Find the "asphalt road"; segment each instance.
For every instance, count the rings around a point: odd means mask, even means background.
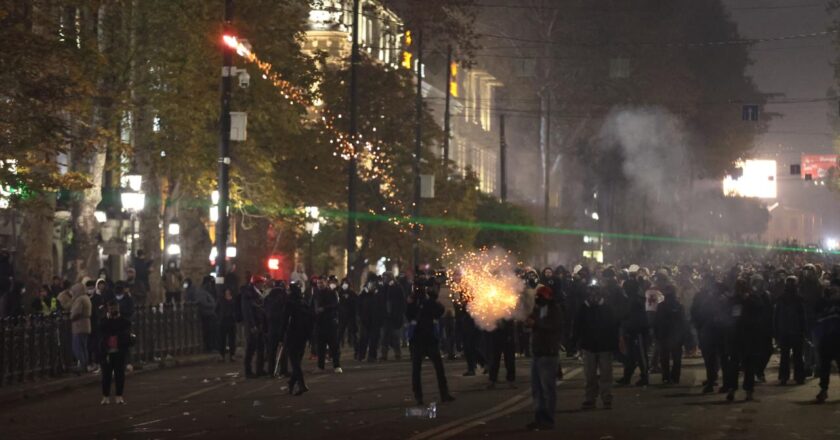
[[[836,377],[833,395],[825,405],[818,406],[811,403],[817,391],[815,380],[799,387],[758,386],[755,402],[743,402],[743,392],[735,403],[724,403],[722,395],[700,395],[702,369],[697,360],[687,360],[682,385],[666,387],[658,385],[659,376],[653,376],[654,385],[644,388],[616,388],[613,410],[579,411],[583,390],[582,370],[578,362],[564,359],[567,379],[558,386],[557,430],[549,432],[525,432],[524,427],[531,419],[528,359],[519,359],[516,389],[503,384],[494,390],[485,390],[486,376],[462,377],[463,361],[447,361],[446,368],[455,403],[439,404],[437,419],[405,418],[405,409],[411,406],[410,365],[406,360],[372,364],[344,361],[345,374],[312,374],[314,362],[305,361],[310,392],[300,397],[288,396],[284,380],[242,379],[239,364],[219,363],[157,371],[128,377],[125,406],[99,406],[99,388],[90,386],[0,408],[0,439],[183,439],[190,438],[213,439],[414,439],[556,438],[573,439],[809,439],[840,438],[840,381]],[[431,365],[427,363],[424,380],[427,403],[438,399]]]

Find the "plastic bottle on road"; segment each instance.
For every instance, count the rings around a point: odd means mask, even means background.
[[[405,417],[423,418],[432,419],[436,418],[437,414],[437,410],[436,403],[432,402],[428,407],[416,407],[406,408],[405,413]]]

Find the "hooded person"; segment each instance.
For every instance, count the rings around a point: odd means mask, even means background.
[[[74,356],[78,362],[78,367],[77,374],[89,369],[89,355],[88,344],[91,331],[91,327],[92,305],[85,286],[92,281],[88,277],[84,277],[81,282],[74,285],[70,288],[71,301],[69,306],[72,336],[72,346]]]
[[[356,358],[361,361],[367,357],[367,362],[376,362],[380,334],[384,319],[385,314],[382,288],[379,283],[379,277],[375,274],[371,272],[367,277],[366,282],[358,298],[358,311],[360,326],[360,333],[359,344],[356,351]]]
[[[778,376],[779,384],[785,386],[790,378],[791,368],[793,362],[793,377],[797,384],[801,385],[805,383],[805,372],[803,350],[807,327],[804,299],[799,294],[797,277],[791,276],[786,278],[783,292],[777,298],[773,313],[773,333],[777,344],[779,348],[780,358]]]
[[[182,286],[186,298],[188,302],[194,302],[198,308],[199,314],[202,324],[202,332],[205,352],[213,352],[217,347],[217,330],[216,303],[215,294],[211,291],[207,290],[208,282],[207,278],[213,278],[210,276],[206,276],[201,285],[195,285],[190,277],[185,279]]]
[[[676,288],[672,285],[668,285],[663,288],[664,301],[658,305],[654,320],[654,333],[659,349],[663,384],[679,384],[681,372],[682,348],[688,328],[684,308],[678,297]]]
[[[766,383],[765,370],[774,351],[773,340],[773,305],[771,301],[770,293],[767,289],[767,284],[762,275],[755,273],[750,277],[750,285],[752,294],[760,304],[761,309],[763,316],[761,320],[760,335],[760,344],[764,351],[757,360],[756,371],[756,381],[762,383]]]
[[[165,293],[165,302],[168,304],[177,304],[181,303],[184,277],[175,260],[170,260],[163,275],[163,286]]]
[[[268,371],[269,375],[282,376],[287,376],[289,373],[287,352],[280,350],[283,341],[280,338],[280,328],[282,325],[282,319],[285,307],[288,301],[288,293],[285,281],[281,280],[275,280],[271,289],[264,300],[268,326],[267,341],[267,349]]]
[[[556,407],[556,396],[555,373],[558,369],[559,361],[560,331],[562,327],[562,316],[554,295],[554,291],[546,286],[539,286],[535,293],[535,305],[526,323],[532,332],[531,388],[534,408],[534,420],[526,428],[530,430],[553,429],[555,424],[554,418]]]
[[[582,352],[583,356],[585,379],[585,398],[581,408],[585,410],[594,409],[596,405],[596,399],[600,396],[604,408],[608,409],[612,407],[612,397],[611,387],[613,379],[612,366],[613,353],[618,349],[619,329],[619,322],[608,301],[605,293],[600,286],[593,285],[588,287],[588,296],[579,309],[574,324],[573,337]]]
[[[395,359],[400,360],[401,358],[400,334],[404,325],[406,302],[406,296],[403,290],[396,281],[392,273],[386,271],[383,275],[384,286],[383,287],[384,317],[382,330],[381,351],[380,360],[385,361],[388,359],[388,354],[389,350],[393,350]]]
[[[824,403],[827,399],[832,363],[840,369],[840,267],[834,266],[829,286],[817,303],[815,310],[815,319],[814,334],[816,339],[819,363],[819,381],[820,391],[815,399],[817,403]]]
[[[439,345],[439,321],[444,313],[444,307],[438,300],[438,292],[434,286],[421,282],[416,277],[414,288],[407,301],[406,312],[406,318],[409,323],[408,336],[412,367],[412,388],[417,405],[423,405],[424,401],[421,379],[421,366],[423,361],[427,356],[431,361],[435,370],[441,402],[450,402],[456,400],[449,393],[448,384],[446,378]]]
[[[99,351],[100,355],[99,361],[101,373],[102,396],[101,405],[110,404],[110,398],[112,378],[115,383],[116,404],[125,404],[123,396],[124,392],[125,374],[129,349],[132,343],[131,322],[120,315],[120,305],[112,299],[107,302],[105,307],[106,313],[100,323],[100,331],[101,337]]]
[[[725,337],[727,364],[725,371],[724,386],[727,391],[726,400],[730,402],[734,400],[738,385],[739,373],[743,370],[743,388],[746,393],[746,401],[752,401],[755,382],[755,374],[766,349],[764,345],[764,322],[766,315],[762,298],[752,292],[748,280],[740,278],[735,281],[734,294],[730,297],[728,310],[733,324],[730,331],[726,332]]]
[[[283,350],[288,353],[288,357],[292,370],[288,385],[289,394],[299,396],[309,390],[305,383],[302,366],[301,365],[307,342],[311,334],[314,323],[314,312],[308,303],[304,301],[302,290],[299,282],[291,282],[289,286],[289,296],[280,321],[280,339],[285,343]]]
[[[254,275],[249,278],[249,283],[241,288],[240,292],[243,323],[246,335],[246,347],[244,359],[244,368],[246,377],[252,378],[265,375],[265,335],[267,327],[262,290],[266,280],[259,275]],[[256,354],[256,362],[255,369],[253,362]]]
[[[106,313],[105,300],[110,291],[106,279],[98,279],[94,284],[93,289],[87,289],[91,304],[92,311],[91,316],[91,333],[88,344],[89,352],[89,359],[95,366],[100,358],[100,334],[99,329],[101,320],[105,318]]]
[[[342,347],[345,342],[351,347],[355,348],[358,342],[357,311],[357,295],[350,285],[349,279],[345,277],[341,280],[338,291],[339,295],[339,343]]]
[[[318,337],[317,342],[317,363],[319,370],[324,371],[328,347],[335,373],[343,373],[340,362],[340,348],[338,342],[338,325],[339,303],[338,282],[335,276],[329,276],[326,285],[316,291],[313,298],[313,302],[315,308],[317,333]]]

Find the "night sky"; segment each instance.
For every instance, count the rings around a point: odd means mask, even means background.
[[[770,93],[774,92],[783,93],[786,99],[824,98],[834,82],[832,61],[836,58],[832,37],[822,37],[762,43],[754,45],[751,52],[754,63],[750,71],[760,90]],[[744,38],[760,38],[825,31],[831,22],[823,1],[815,0],[725,0]],[[773,120],[766,134],[757,140],[755,149],[763,151],[808,152],[815,153],[832,152],[829,113],[838,111],[836,102],[812,102],[807,103],[768,105],[765,110],[783,115]]]

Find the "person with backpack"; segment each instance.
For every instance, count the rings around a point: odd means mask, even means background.
[[[100,343],[100,361],[102,392],[101,405],[110,405],[111,384],[113,379],[115,387],[115,403],[120,404],[125,404],[124,393],[125,375],[128,351],[132,344],[131,323],[127,318],[121,316],[119,303],[111,299],[106,305],[106,317],[101,321],[99,331],[101,336]]]
[[[292,370],[288,385],[289,394],[299,396],[310,390],[305,383],[302,366],[301,365],[307,343],[314,327],[314,313],[310,305],[304,299],[300,284],[296,281],[289,284],[289,296],[281,319],[279,339],[286,344],[282,349],[286,351]]]

